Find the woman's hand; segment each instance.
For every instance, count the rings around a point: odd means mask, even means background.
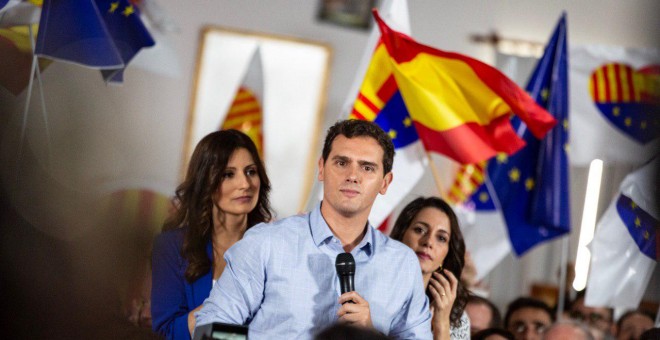
[[[339,299],[339,303],[342,304],[337,313],[340,322],[345,322],[351,325],[359,326],[367,328],[373,328],[372,320],[371,320],[369,303],[356,292],[353,291],[342,294]]]
[[[189,332],[191,335],[191,337],[196,324],[196,320],[194,314],[196,312],[200,310],[203,306],[203,305],[204,304],[200,305],[196,308],[190,312],[188,314],[188,326]]]
[[[442,271],[446,275],[446,279],[442,274],[436,272],[433,273],[430,279],[428,287],[429,292],[433,298],[431,304],[431,308],[433,312],[432,327],[434,339],[450,339],[450,318],[451,312],[457,293],[458,279],[448,270]]]

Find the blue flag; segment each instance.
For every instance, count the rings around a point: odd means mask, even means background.
[[[566,26],[565,15],[562,15],[553,34],[526,87],[527,92],[559,122],[546,136],[543,140],[536,139],[518,117],[512,117],[512,123],[518,134],[527,144],[523,149],[511,156],[500,155],[490,160],[487,166],[488,179],[472,194],[467,203],[473,205],[477,211],[490,211],[499,209],[505,221],[512,247],[517,255],[521,255],[538,244],[570,232],[569,185],[567,152],[568,142],[568,68]]]
[[[142,47],[154,46],[155,42],[141,21],[138,9],[127,0],[88,0],[84,1],[64,0],[57,1],[45,0],[43,4],[39,32],[36,45],[36,54],[43,57],[70,62],[102,70],[102,75],[106,81],[121,81],[123,70]]]

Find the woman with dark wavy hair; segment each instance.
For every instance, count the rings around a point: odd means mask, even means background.
[[[206,135],[197,145],[192,155],[184,182],[177,187],[175,200],[176,212],[164,223],[163,232],[155,239],[152,260],[152,318],[154,331],[171,339],[189,339],[195,322],[194,314],[209,295],[212,286],[225,268],[224,252],[242,238],[247,229],[256,224],[271,221],[271,215],[269,199],[270,183],[263,164],[254,144],[247,135],[236,130],[223,130]]]
[[[414,250],[418,257],[433,316],[432,321],[432,328],[434,339],[469,339],[470,328],[469,320],[464,312],[468,297],[468,291],[459,281],[464,266],[465,244],[459,226],[457,218],[451,207],[442,199],[435,197],[420,197],[409,203],[402,211],[397,219],[390,235],[394,239],[402,242]]]

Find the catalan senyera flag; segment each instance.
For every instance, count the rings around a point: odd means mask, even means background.
[[[455,53],[442,51],[416,42],[411,37],[393,30],[385,24],[375,10],[374,15],[382,34],[380,53],[382,60],[383,78],[390,72],[394,80],[384,80],[393,83],[400,92],[415,129],[426,150],[443,154],[463,164],[476,163],[490,158],[502,151],[510,155],[521,149],[526,144],[516,133],[508,120],[513,113],[524,122],[536,138],[540,139],[556,124],[556,120],[522,89],[496,69],[474,59]]]
[[[261,57],[261,51],[258,47],[254,53],[251,60],[242,83],[239,87],[235,96],[231,104],[224,121],[221,126],[221,129],[235,129],[241,131],[250,137],[255,144],[260,155],[263,159],[263,135],[262,131],[263,117],[263,77]]]

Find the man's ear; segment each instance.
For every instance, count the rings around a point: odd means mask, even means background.
[[[321,156],[318,161],[318,181],[323,181],[323,173],[324,161],[322,156]]]
[[[383,183],[379,192],[383,196],[386,192],[393,179],[393,174],[390,170],[390,172],[384,176]]]

